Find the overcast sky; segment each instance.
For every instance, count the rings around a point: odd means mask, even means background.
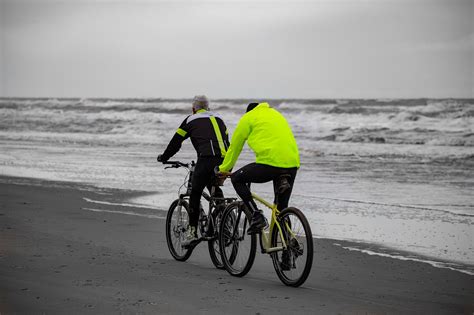
[[[474,1],[470,0],[364,0],[262,1],[132,1],[88,1],[0,0],[0,96],[45,97],[191,97],[197,94],[206,94],[212,98],[277,98],[442,97],[473,97],[474,45]]]

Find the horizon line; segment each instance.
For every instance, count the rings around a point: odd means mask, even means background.
[[[231,100],[474,100],[474,96],[468,97],[429,97],[423,96],[425,97],[286,97],[282,98],[276,97],[230,97],[210,98],[210,100],[220,101]],[[37,97],[33,96],[0,96],[0,99],[38,99],[47,100],[51,99],[64,100],[76,99],[81,100],[81,99],[100,100],[128,100],[132,99],[155,100],[171,100],[175,101],[184,100],[192,100],[192,97],[119,97],[98,97],[90,96],[92,97],[63,96],[59,97],[55,96],[47,96],[49,97],[41,96]]]

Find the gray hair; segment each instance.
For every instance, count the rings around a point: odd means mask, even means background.
[[[204,95],[199,95],[195,96],[192,103],[193,109],[197,111],[198,110],[202,109],[209,110],[209,99]]]

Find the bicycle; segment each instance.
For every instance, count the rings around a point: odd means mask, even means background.
[[[252,193],[254,199],[271,210],[271,220],[269,226],[263,228],[259,236],[261,252],[271,255],[274,268],[279,278],[285,285],[297,287],[304,283],[309,275],[312,266],[313,256],[313,241],[311,229],[305,216],[300,210],[294,207],[289,207],[279,211],[277,207],[278,203],[278,196],[291,186],[283,174],[278,180],[275,204],[270,203],[256,194]],[[256,235],[247,235],[246,232],[251,220],[252,215],[242,201],[234,201],[227,206],[223,214],[219,232],[222,261],[226,270],[233,276],[242,277],[250,271],[256,255]]]
[[[191,193],[192,183],[192,178],[195,166],[194,160],[190,163],[183,163],[179,161],[167,161],[162,164],[171,165],[164,169],[184,167],[188,170],[184,183],[178,188],[178,198],[172,202],[169,208],[166,220],[166,237],[168,248],[173,258],[179,261],[186,261],[191,255],[195,247],[202,241],[207,241],[210,256],[212,262],[216,268],[220,269],[224,268],[221,258],[218,234],[219,230],[219,226],[222,216],[224,208],[230,203],[236,200],[236,198],[223,198],[214,196],[215,186],[212,187],[210,195],[203,191],[202,196],[208,201],[209,205],[208,213],[206,214],[201,205],[198,226],[198,230],[200,234],[200,238],[196,241],[186,246],[182,244],[186,237],[186,233],[189,228],[189,198]],[[186,193],[181,193],[182,187],[186,187]]]

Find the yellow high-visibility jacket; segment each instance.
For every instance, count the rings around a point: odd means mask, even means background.
[[[231,139],[231,143],[224,160],[218,170],[225,172],[230,171],[234,166],[246,141],[255,154],[257,164],[263,164],[283,168],[292,168],[300,166],[299,155],[297,144],[290,127],[284,116],[276,110],[270,107],[268,103],[261,103],[252,110],[243,115],[236,128]]]

